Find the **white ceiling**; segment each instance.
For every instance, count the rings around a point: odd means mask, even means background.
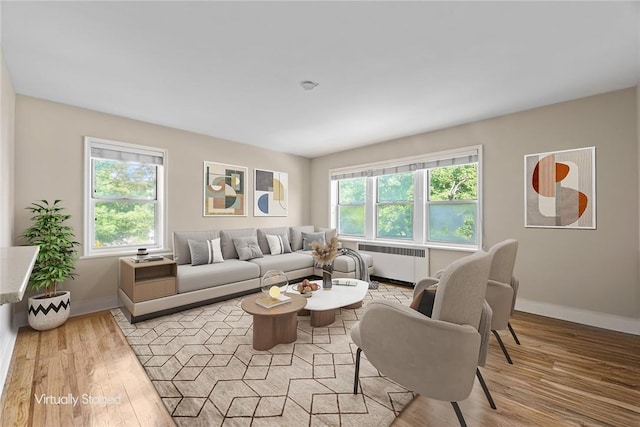
[[[640,74],[640,10],[638,2],[227,2],[1,2],[2,50],[17,93],[50,100],[309,157],[314,157],[355,147],[636,85]],[[304,91],[299,84],[306,79],[320,83],[314,91]]]

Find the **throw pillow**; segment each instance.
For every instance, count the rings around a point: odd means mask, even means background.
[[[256,258],[264,257],[258,245],[256,237],[250,236],[252,237],[242,237],[233,239],[233,243],[238,254],[239,259],[244,261]]]
[[[325,236],[325,232],[312,233],[308,233],[302,232],[303,250],[308,251],[313,249],[311,245],[312,243],[317,241],[321,244],[326,244]]]
[[[436,290],[427,288],[416,294],[409,307],[431,318],[431,315],[433,310],[433,306],[435,299]]]
[[[288,253],[292,252],[290,245],[289,240],[286,234],[280,235],[265,235],[269,246],[270,252],[273,255]]]
[[[218,237],[217,239],[204,241],[188,240],[188,245],[190,250],[191,260],[191,265],[193,266],[223,262],[223,259],[220,247],[220,240]]]

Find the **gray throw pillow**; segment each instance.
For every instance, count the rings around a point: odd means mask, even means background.
[[[257,238],[252,236],[253,237],[241,237],[233,239],[233,243],[238,254],[239,260],[247,260],[264,257],[258,245]]]
[[[202,241],[188,240],[188,244],[191,257],[191,265],[194,266],[215,263],[219,263],[224,261],[220,247],[220,238],[215,238],[217,239]]]
[[[308,233],[302,232],[303,250],[308,251],[313,249],[311,245],[314,242],[318,242],[321,244],[326,244],[325,236],[325,232],[312,233]]]

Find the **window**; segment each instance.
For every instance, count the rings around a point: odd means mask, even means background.
[[[338,224],[337,228],[339,234],[355,236],[364,236],[365,226],[365,178],[348,179],[340,180],[338,186]]]
[[[362,237],[366,240],[384,239],[438,246],[460,246],[477,248],[481,246],[481,145],[418,157],[394,160],[386,162],[331,171],[332,223],[341,235]]]
[[[429,195],[427,200],[428,236],[429,241],[447,242],[467,244],[476,244],[477,206],[477,163],[430,169],[428,172],[429,188]]]
[[[381,176],[376,179],[377,198],[376,215],[376,237],[383,238],[410,239],[413,237],[413,194],[414,186],[413,184],[414,174],[410,172],[404,173]]]
[[[166,155],[164,150],[89,137],[85,137],[86,200],[85,207],[85,255],[109,254],[127,252],[139,247],[154,248],[162,248],[164,241],[164,167]]]

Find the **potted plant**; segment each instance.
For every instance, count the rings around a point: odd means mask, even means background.
[[[55,200],[52,205],[46,200],[42,200],[38,203],[33,203],[27,208],[33,215],[31,219],[32,225],[24,231],[22,235],[26,240],[28,245],[39,246],[39,252],[29,280],[29,289],[42,293],[28,298],[28,320],[31,327],[37,330],[46,330],[55,328],[63,324],[69,316],[70,310],[70,291],[58,291],[58,285],[69,278],[74,279],[76,275],[73,271],[75,266],[78,242],[75,241],[73,229],[64,223],[72,216],[62,212],[66,209],[60,206],[61,200]]]
[[[338,239],[334,236],[328,243],[324,244],[320,242],[316,241],[311,244],[312,250],[312,256],[317,265],[321,267],[323,274],[323,289],[331,289],[332,285],[333,263],[338,254]]]

